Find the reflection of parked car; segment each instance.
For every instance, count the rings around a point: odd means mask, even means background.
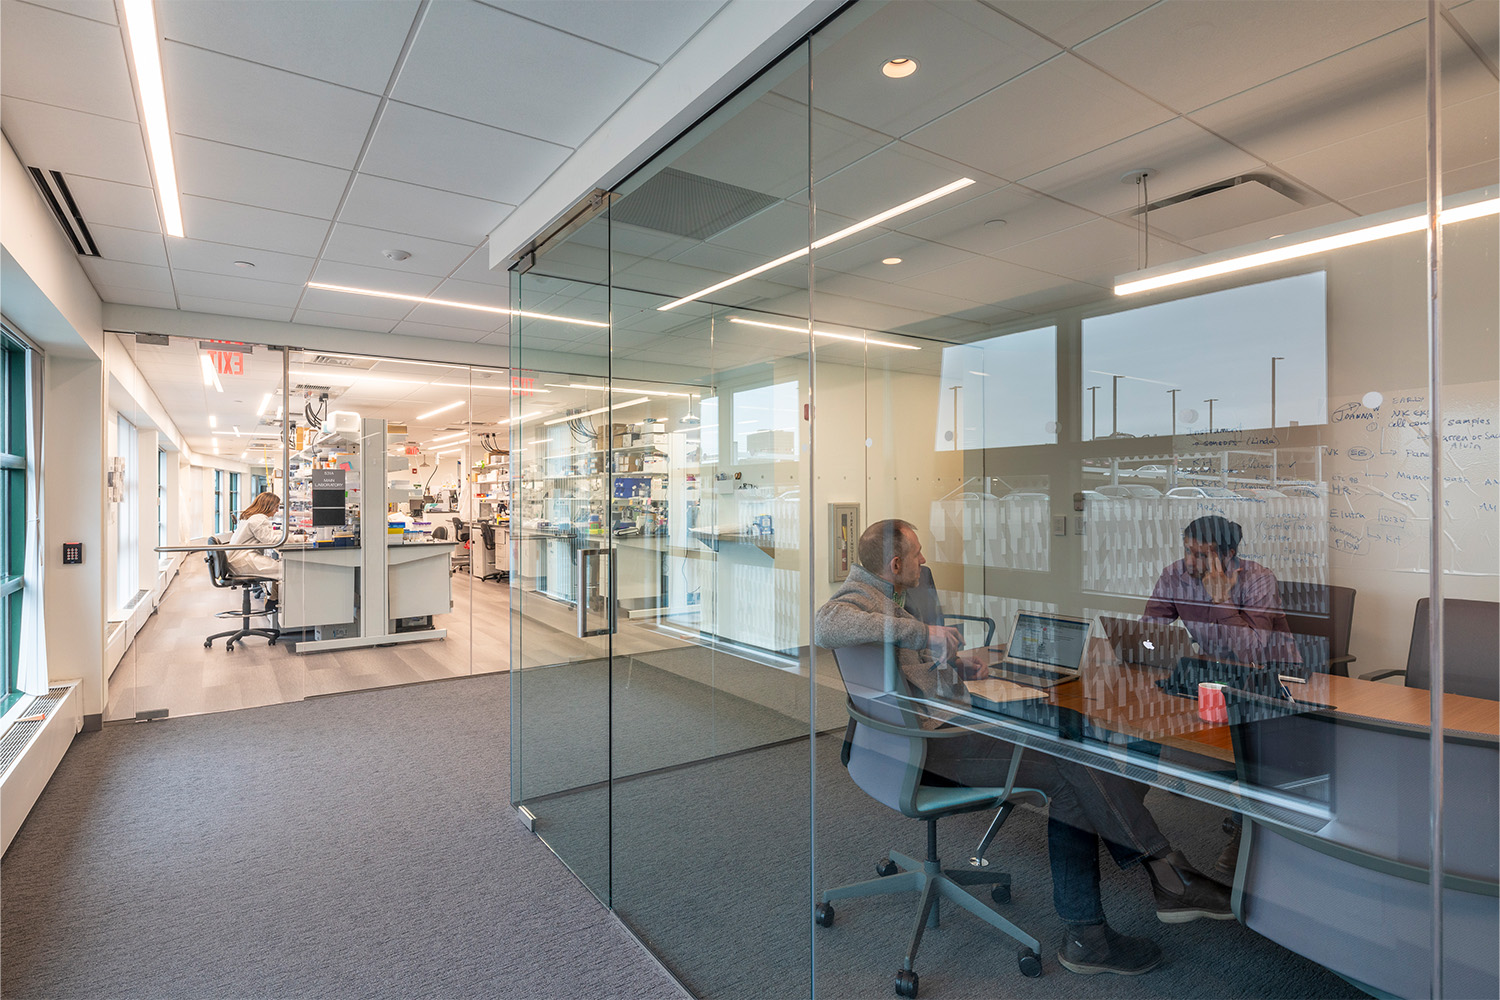
[[[1140,484],[1129,484],[1127,485],[1112,485],[1099,487],[1098,492],[1106,496],[1121,498],[1152,498],[1162,496],[1161,492],[1152,486]]]
[[[1276,489],[1270,488],[1246,488],[1239,491],[1239,496],[1251,499],[1261,499],[1282,498],[1287,495]]]
[[[1242,499],[1239,495],[1228,489],[1216,486],[1179,486],[1168,490],[1167,497],[1198,499],[1202,498],[1217,499]]]

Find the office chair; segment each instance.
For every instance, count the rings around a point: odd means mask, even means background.
[[[240,619],[240,628],[207,636],[204,642],[204,648],[210,648],[216,639],[227,637],[225,648],[229,651],[233,650],[236,642],[248,636],[258,636],[266,638],[269,645],[274,645],[282,632],[277,628],[251,628],[250,618],[266,612],[254,612],[251,607],[251,589],[257,585],[274,581],[275,577],[267,577],[235,574],[230,567],[226,553],[221,550],[209,550],[206,555],[211,581],[216,588],[240,589],[242,597],[241,609],[219,612],[214,617],[220,619]],[[211,538],[213,544],[224,544],[219,538]],[[272,617],[273,626],[276,620]]]
[[[1497,672],[1497,664],[1500,660],[1500,603],[1449,598],[1444,600],[1444,686],[1447,693],[1500,701],[1500,676]],[[1430,690],[1430,667],[1428,656],[1430,598],[1422,598],[1417,602],[1406,669],[1378,671],[1361,675],[1361,679],[1376,680],[1404,674],[1406,687]]]
[[[485,574],[479,578],[481,582],[492,580],[498,581],[508,579],[508,570],[501,570],[495,562],[496,542],[495,525],[487,521],[480,522],[481,541],[486,551],[490,554],[489,563],[493,567],[491,572]]]
[[[921,566],[919,583],[906,591],[906,609],[916,617],[928,624],[946,625],[953,621],[970,621],[982,624],[985,628],[984,646],[992,645],[997,623],[990,617],[943,613],[941,609],[932,572],[928,566]]]
[[[1231,731],[1241,783],[1279,792],[1302,807],[1284,811],[1280,822],[1268,823],[1246,813],[1231,902],[1235,914],[1248,928],[1327,968],[1374,997],[1424,997],[1430,994],[1432,893],[1430,884],[1429,729],[1369,719],[1342,719],[1332,712],[1289,713],[1250,724],[1238,723],[1239,706],[1231,704]],[[1495,942],[1500,939],[1500,845],[1497,828],[1500,751],[1495,737],[1449,733],[1444,748],[1443,996],[1500,997],[1500,969]]]
[[[431,534],[433,539],[437,541],[446,541],[448,537],[447,529],[440,525],[432,528]]]
[[[967,892],[964,885],[997,884],[992,894],[998,902],[1009,900],[1009,875],[989,870],[983,855],[1018,800],[1026,796],[1044,805],[1048,797],[1039,790],[1013,786],[1022,754],[1017,746],[1003,787],[952,787],[930,784],[924,765],[930,741],[967,735],[967,729],[925,730],[907,704],[909,692],[894,664],[895,651],[878,643],[833,650],[848,695],[847,712],[856,724],[845,764],[853,781],[871,797],[906,816],[926,822],[927,854],[921,862],[893,850],[876,864],[877,879],[825,890],[813,911],[816,925],[829,928],[835,920],[833,900],[919,891],[919,909],[911,941],[895,979],[897,994],[909,998],[917,997],[919,978],[912,966],[925,929],[939,925],[939,899],[947,899],[1023,945],[1017,959],[1022,973],[1030,978],[1041,975],[1038,941]],[[996,808],[1000,809],[984,836],[969,869],[943,870],[937,852],[937,822],[941,817]],[[896,698],[882,696],[893,689]]]
[[[1353,588],[1287,581],[1277,581],[1278,601],[1286,619],[1296,647],[1305,667],[1312,671],[1348,677],[1348,665],[1357,659],[1348,653],[1352,622],[1352,609],[1356,594]]]
[[[467,571],[470,569],[470,558],[469,546],[471,534],[460,517],[455,516],[451,519],[454,527],[454,538],[459,544],[454,551],[450,571],[455,572],[460,569]]]

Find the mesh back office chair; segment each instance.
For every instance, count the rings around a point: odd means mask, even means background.
[[[481,542],[488,554],[488,562],[492,570],[479,578],[481,582],[492,580],[498,581],[508,579],[508,569],[501,569],[495,562],[496,544],[496,532],[495,525],[487,521],[480,522]]]
[[[901,696],[908,692],[892,662],[893,682],[887,681],[887,660],[895,651],[877,643],[838,649],[833,652],[848,694],[848,712],[856,724],[846,765],[853,781],[872,798],[907,816],[927,823],[927,855],[921,863],[893,850],[876,865],[879,878],[823,891],[814,913],[815,923],[826,928],[834,923],[832,900],[919,891],[919,911],[908,950],[895,977],[896,992],[903,997],[917,997],[919,979],[912,966],[926,927],[938,927],[940,897],[954,903],[1023,945],[1017,958],[1023,975],[1040,976],[1039,941],[965,891],[964,885],[1000,882],[1005,891],[997,898],[1008,899],[1008,875],[984,868],[983,854],[1018,800],[1025,797],[1045,805],[1047,798],[1040,790],[1013,787],[1022,752],[1017,746],[1005,784],[1000,787],[956,787],[931,784],[924,767],[929,742],[968,734],[966,729],[924,730]],[[975,868],[944,871],[937,854],[936,822],[944,816],[998,808],[998,813],[977,850]],[[882,698],[888,682],[898,688],[896,699]]]
[[[942,611],[935,585],[935,581],[930,567],[922,566],[918,585],[906,591],[906,610],[929,625],[947,625],[955,621],[968,621],[982,624],[985,629],[984,646],[992,646],[996,625],[995,621],[990,617],[954,614],[946,614]]]
[[[274,581],[275,577],[270,577],[236,574],[229,565],[226,552],[219,550],[209,550],[205,555],[213,587],[239,589],[242,596],[241,609],[216,613],[215,617],[221,619],[240,619],[240,628],[211,635],[204,640],[204,648],[210,648],[216,639],[226,638],[225,649],[233,651],[236,642],[248,636],[266,637],[269,645],[274,645],[282,632],[277,628],[253,628],[250,624],[250,618],[266,612],[254,612],[251,607],[251,590],[257,585]],[[225,544],[230,536],[214,536],[208,540],[214,544]]]
[[[1447,693],[1500,701],[1500,674],[1496,671],[1500,658],[1500,605],[1495,602],[1455,599],[1444,599],[1444,686]],[[1428,658],[1430,599],[1422,598],[1417,603],[1406,670],[1387,670],[1361,675],[1362,679],[1375,680],[1404,674],[1406,687],[1430,689],[1430,666]]]
[[[1352,610],[1356,594],[1353,588],[1287,581],[1277,581],[1278,600],[1305,668],[1311,671],[1348,677],[1348,665],[1357,659],[1348,653],[1352,623]]]
[[[1429,996],[1431,914],[1428,728],[1307,712],[1232,727],[1240,780],[1326,805],[1332,817],[1325,821],[1289,813],[1276,825],[1246,814],[1232,900],[1235,915],[1250,929],[1322,965],[1374,996],[1423,997]],[[1450,733],[1445,743],[1444,874],[1444,996],[1500,997],[1500,965],[1495,944],[1500,937],[1500,860],[1497,826],[1500,751],[1494,737]]]

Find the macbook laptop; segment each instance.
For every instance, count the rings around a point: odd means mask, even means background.
[[[1017,615],[1007,647],[1005,658],[991,669],[991,675],[1035,687],[1049,687],[1078,678],[1087,648],[1091,619],[1040,612],[1022,611]]]
[[[1182,627],[1169,623],[1151,623],[1135,620],[1101,616],[1101,622],[1111,647],[1120,661],[1126,664],[1164,669],[1172,669],[1182,657],[1191,656],[1194,652],[1191,635]]]

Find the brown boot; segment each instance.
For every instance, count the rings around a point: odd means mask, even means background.
[[[1145,867],[1152,884],[1158,919],[1165,923],[1183,923],[1202,918],[1221,920],[1235,920],[1230,904],[1230,889],[1193,868],[1181,852],[1173,850],[1170,854],[1145,861]]]

